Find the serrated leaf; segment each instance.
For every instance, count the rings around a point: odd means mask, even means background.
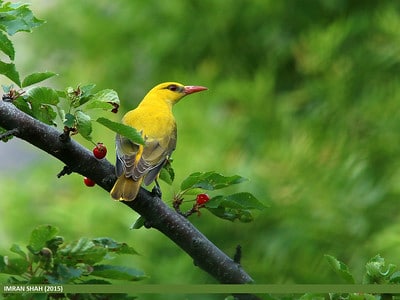
[[[76,123],[78,131],[83,137],[89,140],[91,140],[92,125],[90,116],[86,114],[81,111],[76,111],[75,116]]]
[[[33,28],[39,26],[45,22],[40,20],[35,17],[30,9],[29,9],[27,4],[14,3],[5,3],[1,8],[0,17],[0,25],[4,27],[9,35],[13,35],[17,32],[22,31],[30,32]]]
[[[234,184],[237,184],[247,180],[247,179],[238,175],[229,176],[225,176],[221,174],[212,171],[210,172],[199,172],[193,173],[186,178],[181,184],[181,190],[185,190],[193,188],[201,188],[207,190],[214,190],[224,188]]]
[[[30,237],[29,244],[30,248],[35,252],[39,252],[42,248],[46,246],[46,242],[54,238],[58,232],[58,228],[50,225],[40,225],[33,230]]]
[[[16,86],[21,86],[21,84],[19,74],[16,69],[14,64],[12,63],[6,63],[2,61],[0,61],[0,73],[8,78],[16,84],[18,85]]]
[[[27,255],[26,254],[21,248],[19,245],[15,244],[13,244],[10,249],[10,251],[11,251],[17,254],[23,258],[26,259]]]
[[[262,210],[267,207],[258,200],[250,193],[246,192],[242,192],[226,196],[217,196],[212,198],[206,203],[206,207],[211,208],[224,207],[238,209],[255,209]]]
[[[95,245],[101,246],[105,248],[109,251],[119,254],[138,254],[134,249],[125,243],[121,243],[117,242],[112,239],[107,237],[102,237],[104,238],[97,238],[92,240]]]
[[[89,265],[92,265],[99,262],[103,260],[107,254],[107,250],[104,247],[97,245],[91,240],[87,238],[82,238],[77,241],[67,244],[62,248],[60,248],[59,252],[63,257],[65,262],[69,265],[74,265],[79,262],[80,263],[85,263]]]
[[[91,275],[99,277],[112,279],[123,280],[136,281],[141,280],[147,278],[143,272],[139,270],[131,268],[111,265],[97,265],[93,267],[93,271]]]
[[[48,104],[53,105],[57,105],[59,101],[59,97],[57,91],[51,88],[45,87],[36,87],[29,89],[26,93],[33,105]]]
[[[42,105],[32,105],[32,115],[37,119],[46,124],[51,125],[56,125],[54,121],[57,116],[57,114],[51,106],[44,104],[40,104]]]
[[[46,278],[49,282],[51,284],[66,284],[71,282],[75,279],[79,278],[83,273],[82,269],[70,266],[66,266],[62,264],[58,264],[56,268],[56,272],[51,274],[56,274],[56,276],[52,275],[47,275]]]
[[[22,87],[26,87],[43,81],[47,79],[59,75],[53,72],[38,72],[29,75],[24,78],[22,82]]]
[[[338,260],[334,257],[329,255],[325,255],[325,257],[332,268],[338,275],[348,283],[350,284],[354,284],[356,282],[355,281],[346,264],[343,263]]]
[[[144,141],[140,133],[134,128],[130,126],[125,125],[121,123],[114,122],[108,119],[102,117],[95,120],[99,123],[113,131],[129,139],[133,142],[135,143],[144,145]]]
[[[118,95],[116,91],[110,89],[106,89],[100,91],[93,95],[93,96],[88,102],[86,105],[87,110],[88,109],[109,109],[114,107],[113,104],[115,104],[119,105],[120,103]]]
[[[16,258],[10,258],[7,256],[1,256],[0,254],[0,273],[2,273],[14,275],[20,275],[28,271],[28,268],[30,264],[26,259]]]
[[[7,55],[10,59],[10,60],[14,60],[15,56],[15,52],[13,44],[9,38],[4,33],[0,31],[0,50]]]

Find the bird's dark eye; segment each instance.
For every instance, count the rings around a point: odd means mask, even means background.
[[[171,91],[175,92],[179,90],[179,87],[177,85],[173,84],[170,85],[166,88],[169,89]]]

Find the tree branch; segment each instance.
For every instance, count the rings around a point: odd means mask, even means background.
[[[168,207],[162,200],[141,187],[138,197],[135,201],[123,203],[143,216],[151,226],[166,235],[193,258],[195,264],[208,273],[221,283],[244,284],[253,282],[252,278],[247,274],[239,264],[225,254],[212,243],[186,219]],[[72,139],[65,139],[58,130],[39,121],[19,110],[11,103],[0,101],[0,127],[13,132],[15,136],[28,142],[48,153],[66,164],[68,172],[75,172],[92,179],[106,191],[110,191],[116,179],[113,165],[105,159],[101,160],[96,159],[91,152]],[[258,299],[251,295],[236,295],[242,299]]]

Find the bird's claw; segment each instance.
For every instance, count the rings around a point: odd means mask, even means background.
[[[157,185],[155,185],[152,190],[153,197],[154,196],[160,198],[161,198],[162,194],[160,187]]]

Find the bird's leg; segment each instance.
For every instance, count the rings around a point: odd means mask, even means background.
[[[152,190],[152,194],[156,197],[161,198],[162,194],[161,189],[157,180],[156,178],[155,180],[155,185]]]

